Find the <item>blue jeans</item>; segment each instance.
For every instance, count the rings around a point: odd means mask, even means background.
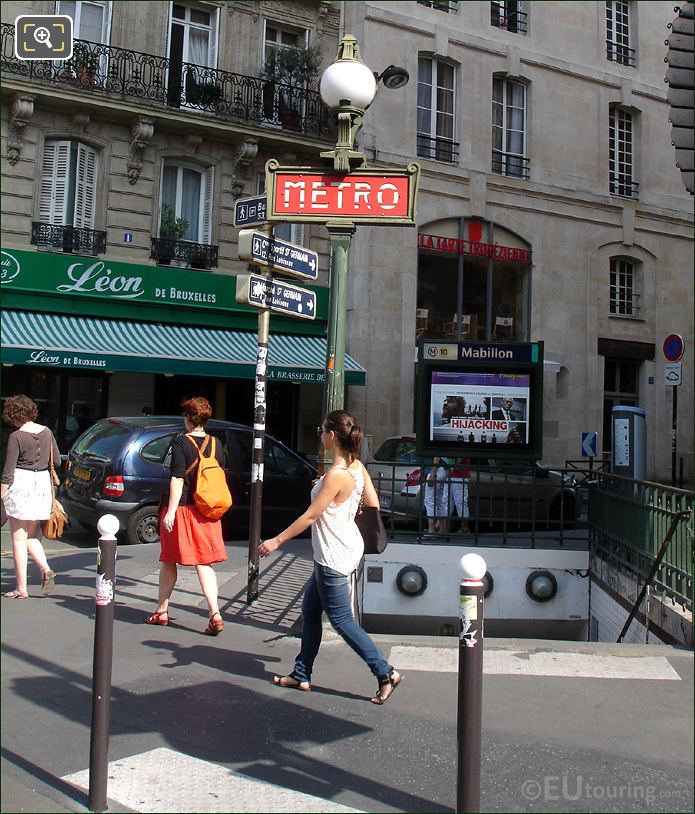
[[[314,571],[306,585],[302,605],[303,619],[302,644],[291,675],[298,681],[310,681],[314,662],[321,644],[322,632],[322,613],[324,610],[333,627],[352,649],[366,662],[374,676],[379,677],[389,673],[393,669],[367,633],[358,625],[353,616],[349,596],[348,577],[314,561]]]

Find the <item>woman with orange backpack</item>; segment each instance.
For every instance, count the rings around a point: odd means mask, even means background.
[[[177,565],[195,566],[202,590],[209,608],[209,624],[203,632],[207,635],[216,636],[222,631],[224,624],[218,606],[218,584],[212,565],[227,560],[219,517],[232,503],[224,477],[225,458],[224,451],[214,436],[206,434],[204,426],[213,413],[209,401],[203,397],[195,397],[182,401],[185,432],[177,436],[172,443],[171,477],[167,508],[160,520],[161,565],[159,579],[159,602],[156,612],[145,620],[148,624],[165,626],[169,624],[168,603],[177,581]]]

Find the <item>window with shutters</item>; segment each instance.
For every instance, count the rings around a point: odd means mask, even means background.
[[[96,178],[98,162],[97,150],[80,142],[55,140],[45,142],[41,173],[38,219],[41,223],[91,229],[95,228],[95,212]]]
[[[444,162],[453,163],[457,162],[459,145],[455,140],[456,100],[455,69],[453,65],[434,58],[421,57],[418,62],[417,150],[418,156]]]
[[[609,113],[609,190],[611,194],[629,198],[637,198],[639,185],[634,179],[634,125],[632,113],[617,106],[611,106]]]
[[[610,259],[610,283],[609,308],[610,314],[615,316],[638,317],[640,313],[639,271],[635,263],[629,259],[614,257]]]
[[[498,174],[521,178],[529,178],[529,160],[527,156],[527,143],[526,120],[527,98],[526,86],[520,82],[504,78],[495,77],[493,81],[492,110],[492,171]]]
[[[630,3],[623,0],[606,0],[606,53],[609,61],[631,66],[635,66],[635,49],[631,48],[630,25]]]
[[[174,162],[165,162],[163,167],[161,193],[160,224],[160,233],[162,237],[172,237],[162,233],[163,222],[166,218],[166,207],[170,208],[172,217],[180,223],[180,230],[173,236],[177,239],[208,245],[212,243],[212,202],[214,171],[212,167],[201,169],[192,165]]]

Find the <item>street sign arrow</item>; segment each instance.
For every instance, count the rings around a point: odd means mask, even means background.
[[[267,308],[280,313],[305,319],[314,319],[316,314],[316,293],[282,281],[273,280],[256,275],[238,275],[237,279],[236,298],[237,302],[261,308]]]
[[[257,196],[240,199],[235,202],[234,215],[234,226],[239,227],[260,225],[267,221],[267,199],[266,195]]]
[[[597,457],[598,439],[598,432],[582,432],[581,449],[581,453],[583,457],[588,457],[592,458]]]
[[[318,276],[318,253],[305,248],[250,229],[244,229],[239,232],[238,246],[240,259],[259,266],[268,268],[277,273],[307,280],[316,280]]]

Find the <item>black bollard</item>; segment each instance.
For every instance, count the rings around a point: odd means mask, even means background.
[[[482,581],[486,568],[483,558],[476,554],[466,554],[461,561],[464,572],[464,579],[460,584],[459,674],[457,724],[458,763],[457,782],[457,813],[480,812],[482,703],[484,596],[484,586]]]
[[[101,536],[98,542],[96,592],[95,636],[94,641],[93,665],[92,716],[91,723],[88,808],[93,812],[107,811],[108,757],[112,671],[115,586],[115,568],[117,544],[115,534],[119,527],[118,520],[112,515],[106,515],[100,519],[98,526]]]

